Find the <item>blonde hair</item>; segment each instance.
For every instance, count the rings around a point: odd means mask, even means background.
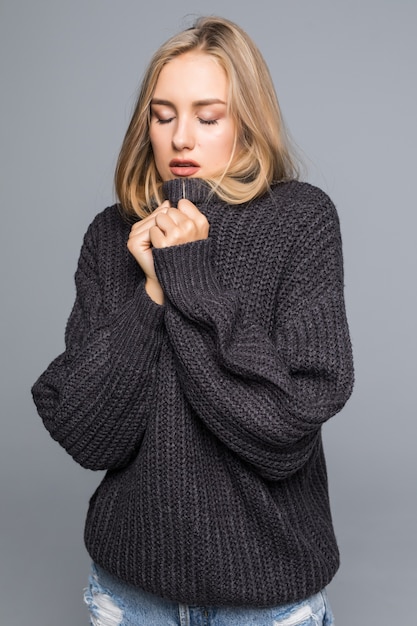
[[[272,183],[297,178],[298,173],[296,164],[284,126],[278,101],[268,68],[259,50],[247,34],[233,22],[219,17],[201,17],[192,27],[172,37],[155,52],[145,73],[135,108],[120,151],[115,174],[116,192],[124,212],[144,217],[163,201],[161,194],[162,181],[157,171],[149,138],[150,105],[161,69],[172,59],[191,50],[197,50],[213,56],[225,71],[229,84],[229,109],[237,128],[235,153],[227,170],[218,177],[207,181],[218,196],[231,205],[246,202],[266,192]]]

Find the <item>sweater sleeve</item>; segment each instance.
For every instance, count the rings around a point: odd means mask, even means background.
[[[343,407],[351,393],[353,382],[352,353],[343,297],[343,268],[339,222],[335,208],[330,203],[298,231],[285,277],[276,296],[276,326],[272,337],[261,325],[244,316],[240,294],[223,287],[213,268],[209,240],[154,251],[155,265],[167,297],[166,326],[176,357],[182,386],[189,401],[198,415],[218,438],[245,461],[251,463],[261,475],[270,480],[284,479],[301,468],[317,448],[320,426]]]
[[[66,327],[65,351],[52,362],[32,387],[32,395],[38,411],[52,437],[59,442],[78,463],[87,468],[95,470],[120,468],[126,464],[139,445],[145,429],[151,400],[153,379],[162,338],[163,308],[155,304],[146,294],[143,283],[138,285],[132,297],[123,303],[116,312],[107,313],[103,300],[98,267],[99,263],[93,235],[94,222],[85,236],[75,277],[76,285],[76,299]]]

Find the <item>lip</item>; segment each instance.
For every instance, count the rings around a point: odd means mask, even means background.
[[[196,162],[192,160],[188,159],[176,159],[178,158],[170,160],[169,167],[172,174],[177,177],[188,177],[193,175],[197,173],[201,166]]]

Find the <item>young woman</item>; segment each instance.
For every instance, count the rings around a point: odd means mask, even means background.
[[[94,565],[85,598],[95,625],[260,625],[333,624],[324,589],[338,569],[339,555],[332,524],[321,435],[322,423],[341,410],[351,393],[353,381],[352,354],[343,296],[343,264],[338,216],[330,199],[319,189],[296,180],[296,169],[286,140],[276,97],[267,67],[255,45],[239,27],[226,20],[212,17],[199,19],[195,26],[173,37],[157,51],[148,68],[117,164],[116,185],[119,203],[98,214],[85,235],[76,276],[77,296],[66,330],[66,351],[52,362],[33,387],[34,401],[48,431],[83,467],[108,471],[90,502],[84,540]]]

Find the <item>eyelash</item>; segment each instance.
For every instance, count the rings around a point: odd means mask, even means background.
[[[204,125],[214,125],[218,124],[218,120],[205,120],[201,118],[198,118],[200,123]],[[167,119],[157,119],[157,123],[162,125],[170,123],[174,118],[171,118]]]

